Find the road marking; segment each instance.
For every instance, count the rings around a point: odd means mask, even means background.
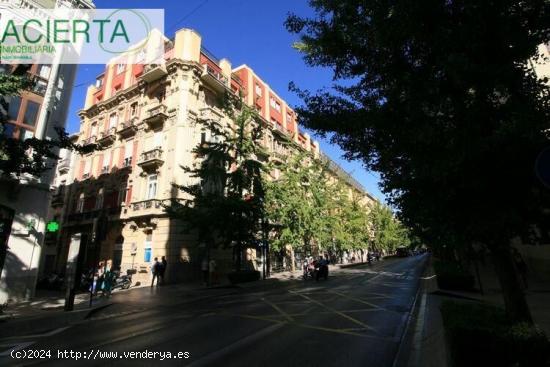
[[[291,322],[295,320],[289,315],[289,314],[285,312],[279,307],[275,304],[265,298],[262,298],[260,299],[269,305],[273,308],[289,321]]]
[[[222,359],[226,355],[234,351],[245,347],[259,339],[270,334],[274,332],[280,328],[285,324],[279,323],[270,326],[259,331],[255,333],[245,337],[215,352],[198,359],[192,363],[188,365],[189,367],[208,366],[215,365],[215,361]]]
[[[379,306],[364,300],[351,296],[345,294],[340,292],[332,291],[328,291],[337,294],[341,296],[357,302],[362,303],[375,308],[376,309],[385,311],[392,312],[399,314],[401,314],[402,313],[383,307]]]
[[[352,317],[341,312],[326,305],[307,296],[302,294],[291,291],[288,292],[290,292],[298,295],[309,300],[314,303],[317,304],[322,307],[342,317],[347,319],[352,322],[359,325],[371,330],[375,332],[377,332],[378,331],[374,328]]]

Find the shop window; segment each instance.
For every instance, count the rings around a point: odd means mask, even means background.
[[[148,263],[152,261],[152,233],[149,233],[146,235],[146,239],[144,245],[144,262],[146,262]]]

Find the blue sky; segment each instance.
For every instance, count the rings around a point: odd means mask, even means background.
[[[288,84],[292,81],[302,89],[316,90],[331,83],[331,72],[327,69],[307,67],[299,53],[290,47],[297,37],[288,33],[283,24],[289,11],[301,15],[311,15],[312,11],[308,6],[306,0],[289,0],[267,1],[243,0],[158,0],[154,2],[150,0],[93,0],[98,8],[165,8],[165,34],[171,38],[176,30],[182,28],[193,28],[201,34],[203,46],[219,58],[228,58],[234,67],[246,63],[283,98],[292,106],[297,106],[301,102],[294,93],[288,92]],[[320,139],[321,149],[348,171],[374,196],[381,200],[385,199],[378,187],[379,175],[365,170],[360,162],[349,162],[341,159],[342,151],[337,147]],[[87,87],[104,68],[100,65],[80,65],[71,102],[67,128],[69,132],[77,132],[79,123],[77,112],[83,106]]]

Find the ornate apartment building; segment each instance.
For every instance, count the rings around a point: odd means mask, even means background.
[[[227,91],[236,93],[241,91],[248,105],[255,106],[265,120],[267,128],[264,137],[264,144],[272,154],[267,159],[280,159],[291,152],[286,141],[295,149],[309,151],[316,157],[329,160],[320,152],[319,144],[299,129],[294,111],[249,67],[245,65],[233,68],[227,59],[218,60],[201,47],[201,36],[193,30],[182,29],[175,33],[175,39],[165,41],[164,63],[145,65],[115,63],[109,64],[94,86],[89,87],[84,108],[80,111],[81,123],[78,139],[81,143],[96,143],[104,149],[78,158],[74,161],[74,182],[70,185],[61,237],[61,252],[66,254],[71,235],[81,232],[83,240],[87,241],[85,267],[99,261],[109,261],[123,271],[131,268],[137,270],[136,280],[148,281],[151,263],[155,257],[166,256],[168,262],[167,275],[168,281],[179,281],[198,277],[203,254],[200,247],[192,236],[184,233],[181,226],[165,214],[162,203],[183,194],[173,187],[174,183],[181,185],[190,184],[192,179],[182,168],[191,166],[197,159],[192,151],[200,143],[212,138],[202,125],[197,123],[198,119],[228,119],[218,104],[219,96]],[[374,200],[360,185],[330,160],[330,168],[368,201]],[[109,218],[106,235],[99,245],[92,235],[99,214]],[[221,273],[232,268],[231,251],[218,250],[215,254]],[[65,260],[61,255],[57,262],[61,268]],[[272,175],[276,179],[280,172],[273,170]],[[144,57],[138,54],[130,57]]]

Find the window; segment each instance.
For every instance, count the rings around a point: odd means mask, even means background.
[[[102,209],[104,201],[104,191],[102,187],[98,192],[95,204],[95,209],[97,210]]]
[[[17,120],[18,115],[20,107],[21,101],[20,97],[16,96],[13,96],[6,98],[9,104],[8,111],[8,120],[14,121]]]
[[[258,84],[256,84],[255,89],[255,91],[258,96],[262,96],[262,89],[260,85]]]
[[[151,262],[152,258],[152,233],[148,233],[146,236],[146,239],[144,245],[144,262]]]
[[[154,144],[153,149],[157,148],[162,147],[163,139],[163,133],[161,132],[155,132],[154,137]]]
[[[98,132],[98,126],[96,122],[92,123],[90,131],[90,137],[96,137]]]
[[[102,171],[104,172],[108,172],[110,168],[111,159],[111,155],[110,152],[107,152],[104,157]]]
[[[85,202],[84,194],[82,193],[77,200],[76,211],[78,213],[82,213],[84,208],[84,200]]]
[[[23,123],[27,125],[33,126],[36,124],[36,120],[39,112],[40,104],[31,101],[27,101],[27,104],[23,120]]]
[[[125,69],[125,64],[119,63],[116,68],[116,73],[118,74],[122,73]]]
[[[118,121],[118,117],[116,113],[112,113],[109,118],[109,128],[112,128],[117,126]]]
[[[280,112],[281,110],[281,106],[279,102],[274,99],[276,98],[270,97],[270,106],[276,110],[276,111]]]
[[[157,176],[158,175],[154,174],[148,176],[147,195],[147,199],[153,199],[156,197],[157,185]]]
[[[132,186],[131,185],[127,187],[126,186],[122,186],[120,190],[118,192],[118,205],[120,206],[124,203],[125,203],[131,199],[130,197],[131,193],[131,188]]]
[[[163,89],[159,91],[158,91],[155,96],[159,103],[162,103],[164,101],[165,97],[165,90]]]
[[[102,88],[103,84],[103,77],[99,78],[96,79],[96,83],[95,85],[97,89]]]
[[[13,135],[15,129],[15,125],[8,123],[6,123],[3,127],[3,133],[5,136],[10,138],[14,136]]]
[[[127,141],[125,145],[125,149],[124,154],[125,152],[124,159],[124,167],[128,167],[132,164],[133,152],[133,140],[129,140],[131,141]]]
[[[38,69],[38,74],[41,78],[48,79],[49,79],[51,71],[51,66],[49,65],[40,65]]]
[[[137,102],[135,102],[130,105],[130,116],[132,117],[137,115],[137,109],[138,105]]]
[[[85,177],[88,177],[90,173],[91,169],[91,159],[87,159],[85,162],[84,168],[84,172],[83,172]]]

